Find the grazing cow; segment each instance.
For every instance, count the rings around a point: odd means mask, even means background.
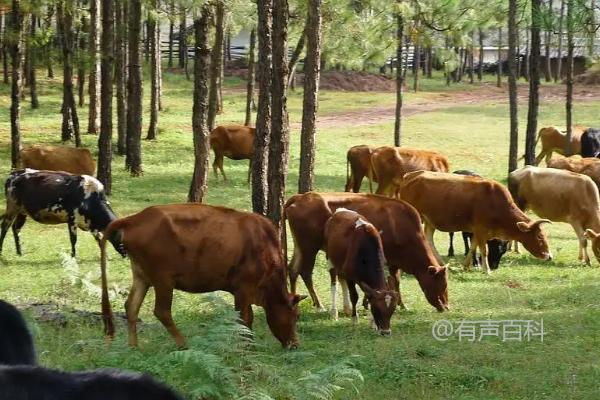
[[[506,252],[508,248],[508,242],[496,239],[487,240],[488,256],[488,263],[493,271],[498,268],[500,260]],[[464,245],[464,253],[465,257],[469,253],[470,245],[472,241],[473,234],[469,232],[462,232],[462,236]],[[454,232],[449,232],[449,242],[448,257],[454,257],[454,251],[453,242]],[[466,170],[458,170],[453,172],[455,174],[482,177],[480,175],[472,171]],[[479,265],[479,261],[474,252],[473,257],[473,265],[477,266]]]
[[[253,154],[253,147],[255,132],[255,128],[242,125],[228,125],[224,126],[218,126],[211,131],[209,138],[209,143],[215,155],[215,159],[213,163],[213,170],[218,180],[218,169],[220,169],[224,180],[227,180],[223,167],[224,156],[234,160],[240,160],[247,159],[251,161]],[[251,163],[248,170],[248,182],[250,182],[251,170]]]
[[[358,194],[364,177],[368,177],[370,187],[372,186],[371,179],[377,182],[377,177],[375,176],[369,177],[369,171],[371,163],[371,155],[375,147],[367,145],[358,145],[350,148],[347,153],[347,180],[345,188],[346,193],[352,191]]]
[[[342,287],[344,302],[344,311],[347,315],[349,311],[349,299],[352,303],[352,310],[351,315],[354,323],[358,321],[356,306],[358,299],[356,284],[361,288],[370,304],[374,325],[381,335],[391,335],[390,320],[398,302],[398,294],[389,288],[386,282],[384,269],[385,259],[381,238],[377,229],[362,216],[355,212],[344,208],[338,208],[329,219],[325,226],[325,246],[327,257],[331,266],[330,270],[332,299],[332,317],[337,320],[338,314],[336,303],[336,290],[338,277]]]
[[[581,153],[582,157],[600,157],[600,129],[589,128],[581,135]]]
[[[0,253],[8,229],[12,226],[17,254],[22,256],[19,234],[28,216],[38,222],[45,224],[54,224],[67,223],[71,242],[72,256],[76,255],[77,228],[91,232],[97,240],[100,236],[102,231],[116,218],[105,195],[103,186],[96,178],[86,175],[74,175],[62,172],[44,171],[26,169],[11,172],[5,184],[6,210],[2,220],[0,238]],[[124,254],[119,235],[115,234],[109,238],[115,248],[119,253]]]
[[[371,158],[371,173],[378,178],[377,194],[386,195],[391,197],[396,195],[396,190],[406,173],[419,170],[423,170],[443,172],[449,172],[449,166],[448,159],[442,154],[432,151],[419,150],[388,146],[384,146],[373,150]]]
[[[584,233],[587,228],[600,232],[600,198],[597,187],[590,178],[584,175],[562,170],[528,166],[512,172],[509,176],[509,187],[517,205],[523,210],[530,209],[540,217],[557,222],[567,222],[573,227],[579,241],[579,260],[590,265],[590,259],[587,250],[587,242]]]
[[[550,168],[561,169],[589,176],[594,182],[599,189],[600,187],[600,159],[593,157],[580,158],[579,156],[575,156],[571,157],[565,157],[553,158],[546,164]]]
[[[4,301],[0,300],[0,365],[36,365],[36,355],[32,337],[20,312],[12,305]]]
[[[183,398],[165,385],[160,383],[149,375],[108,369],[102,370],[82,372],[65,372],[34,366],[13,366],[11,367],[0,367],[0,400],[30,400],[34,399],[57,400],[100,400],[104,399],[119,400],[183,400]]]
[[[312,276],[316,256],[319,250],[325,250],[325,226],[333,211],[341,207],[352,210],[362,215],[379,230],[390,274],[394,279],[393,283],[398,294],[398,304],[405,309],[399,289],[400,269],[415,276],[429,303],[439,311],[448,310],[447,269],[437,262],[424,236],[418,213],[406,202],[369,194],[339,193],[322,193],[311,192],[304,194],[294,195],[287,201],[284,210],[284,219],[288,219],[294,242],[294,252],[289,268],[291,291],[295,294],[298,275],[301,275],[315,306],[324,309],[313,287]]]
[[[539,140],[541,141],[542,147],[540,154],[536,157],[535,162],[536,166],[540,164],[541,160],[545,157],[546,164],[551,159],[553,151],[560,154],[564,154],[566,143],[566,135],[557,128],[552,126],[550,127],[541,128],[538,133],[535,143],[536,146]],[[572,131],[571,144],[571,154],[581,154],[581,137],[586,128],[581,126],[575,126]]]
[[[136,324],[140,307],[149,287],[153,285],[155,292],[155,315],[174,338],[179,347],[185,346],[185,340],[177,329],[171,315],[171,306],[174,289],[192,293],[202,293],[223,290],[233,294],[236,308],[245,324],[250,328],[253,321],[252,303],[264,307],[268,325],[276,338],[287,348],[297,347],[296,323],[298,316],[297,304],[304,297],[288,294],[286,282],[286,270],[278,234],[270,221],[260,215],[200,204],[173,204],[147,208],[136,214],[112,222],[105,231],[106,238],[118,231],[122,231],[123,243],[131,261],[133,281],[126,305],[130,346],[137,346]],[[102,308],[107,336],[114,336],[114,327],[107,292],[105,271],[106,266],[105,237],[101,239]]]
[[[422,216],[425,223],[425,233],[434,250],[433,235],[436,229],[447,232],[458,231],[473,232],[473,244],[465,260],[465,267],[470,268],[473,253],[479,247],[485,272],[490,273],[486,242],[493,238],[505,240],[516,240],[524,244],[525,248],[538,258],[551,259],[546,236],[540,225],[551,221],[545,220],[532,221],[516,205],[507,189],[498,182],[482,178],[427,171],[416,171],[406,175],[400,187],[402,199],[414,206]]]
[[[77,148],[66,146],[36,145],[32,145],[22,149],[20,153],[21,163],[22,168],[28,168],[40,170],[62,171],[80,175],[87,175],[94,176],[96,172],[96,164],[89,150],[85,148]]]

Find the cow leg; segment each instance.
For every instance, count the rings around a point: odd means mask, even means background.
[[[296,245],[288,271],[290,280],[290,291],[295,294],[296,293],[297,279],[298,275],[301,276],[310,295],[314,306],[318,308],[321,311],[325,311],[319,298],[314,289],[312,278],[313,271],[316,255],[318,251],[301,251]]]
[[[340,278],[339,281],[340,281],[340,285],[342,289],[343,303],[343,308],[345,316],[351,316],[351,312],[350,301],[348,285],[345,279]],[[367,304],[367,309],[368,307],[368,302]]]
[[[401,294],[400,269],[398,268],[394,268],[390,267],[389,270],[388,286],[390,290],[395,290],[398,294],[398,305],[404,310],[408,310],[408,309],[403,302]]]
[[[545,158],[545,159],[546,167],[551,159],[552,155],[552,151],[548,152]]]
[[[250,329],[252,328],[253,320],[253,312],[251,304],[248,300],[248,298],[245,294],[240,292],[236,292],[234,296],[234,302],[235,310],[240,313],[240,318],[246,326]]]
[[[72,253],[71,251],[71,256],[74,257],[76,256],[76,252],[77,232],[77,228],[75,223],[75,219],[74,215],[70,214],[72,215],[68,215],[68,222],[67,220]]]
[[[329,269],[329,270],[331,281],[331,308],[330,312],[332,319],[336,320],[337,322],[338,318],[338,311],[336,302],[337,292],[337,278],[336,273],[334,268],[333,267]]]
[[[352,305],[352,321],[354,324],[358,323],[358,317],[356,307],[356,305],[358,301],[359,296],[354,281],[346,281],[350,296],[350,298]]]
[[[424,229],[426,237],[436,258],[440,265],[443,265],[444,263],[434,244],[433,238],[435,230],[435,227],[426,221],[425,224]]]
[[[7,211],[3,216],[1,227],[0,236],[0,254],[2,251],[3,243],[8,230],[13,224],[16,218],[16,214],[10,213]]]
[[[587,240],[584,235],[584,230],[582,226],[578,224],[572,224],[579,241],[579,258],[578,256],[579,261],[583,262],[588,265],[591,265],[589,255],[587,249]]]
[[[178,347],[181,348],[185,346],[185,340],[177,328],[172,318],[171,307],[172,307],[173,287],[162,283],[159,285],[155,285],[155,301],[154,314],[158,320],[162,323],[174,339]]]
[[[472,233],[466,232],[462,232],[462,234],[464,245],[464,250],[465,248],[464,254],[466,257],[469,252],[470,246],[470,241],[472,241],[473,235]],[[472,258],[472,262],[475,267],[479,267],[479,261],[477,257],[477,253],[476,250],[473,254]]]
[[[470,249],[465,258],[464,263],[464,268],[466,271],[470,271],[471,269],[472,260],[476,252],[478,243],[477,241],[477,237],[475,235],[472,240]]]
[[[476,240],[477,242],[477,246],[479,247],[481,256],[481,264],[482,262],[484,272],[489,275],[491,273],[488,261],[488,257],[487,240],[481,237],[480,237]],[[474,249],[475,248],[475,244],[473,244]]]
[[[352,188],[354,193],[356,193],[360,192],[361,185],[364,178],[364,174],[355,174],[353,171],[351,176],[352,184]]]
[[[449,232],[449,242],[448,257],[454,257],[454,251],[453,242],[454,232]]]
[[[539,155],[535,158],[534,165],[537,166],[539,165],[541,161],[544,157],[546,155],[546,151],[544,150],[542,150]],[[550,154],[551,156],[551,153]]]
[[[14,224],[13,222],[12,228],[15,244],[17,255],[21,256],[22,252],[20,240],[20,232],[26,221],[27,215],[25,214],[19,214],[16,218]]]
[[[131,264],[133,277],[132,284],[125,306],[128,324],[128,342],[130,346],[137,347],[137,321],[140,309],[144,299],[150,286],[147,281],[138,270],[139,268],[132,262]]]

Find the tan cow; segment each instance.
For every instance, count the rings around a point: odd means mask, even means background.
[[[600,232],[600,198],[597,187],[589,177],[578,173],[550,168],[541,168],[528,166],[512,172],[509,176],[509,187],[518,206],[523,210],[529,209],[539,216],[557,222],[567,222],[573,227],[579,241],[579,260],[589,264],[590,260],[587,250],[587,242],[584,233],[587,228]]]
[[[224,180],[227,180],[223,167],[224,156],[234,160],[252,159],[253,155],[253,147],[255,132],[255,128],[242,125],[227,125],[223,126],[218,126],[210,133],[209,140],[210,145],[215,155],[215,159],[213,163],[213,170],[218,179],[218,169],[220,169]],[[248,172],[248,182],[250,182],[251,172],[251,160]]]
[[[66,146],[38,145],[32,145],[26,147],[21,150],[20,155],[22,168],[29,168],[39,170],[62,171],[78,175],[86,175],[95,176],[96,170],[96,164],[89,150],[85,148],[78,148]]]
[[[365,176],[369,179],[369,186],[372,187],[371,178],[377,183],[377,177],[375,176],[369,177],[369,171],[371,163],[371,155],[375,147],[367,145],[358,145],[350,148],[347,153],[347,180],[345,188],[346,193],[351,191],[358,193]]]
[[[479,246],[485,272],[490,273],[486,242],[491,239],[516,240],[524,244],[525,248],[536,257],[547,260],[551,258],[546,236],[540,225],[551,221],[545,220],[533,221],[518,208],[507,189],[498,182],[480,177],[425,171],[416,171],[406,175],[403,180],[400,189],[402,199],[413,205],[422,216],[425,226],[425,233],[433,248],[433,235],[436,229],[447,232],[464,231],[473,233],[472,245],[464,262],[465,268],[470,268],[473,254]],[[442,261],[436,250],[437,257]]]
[[[600,187],[600,159],[593,157],[582,158],[578,156],[574,156],[570,157],[555,157],[548,161],[547,166],[550,168],[561,169],[589,176],[594,182],[599,189]]]
[[[404,175],[409,172],[421,170],[444,172],[449,172],[449,163],[447,158],[438,152],[387,146],[384,146],[373,150],[371,158],[371,174],[378,177],[378,187],[376,193],[392,197],[396,194],[396,190],[402,181]]]
[[[566,143],[566,134],[559,130],[557,127],[552,126],[550,127],[541,128],[538,133],[535,144],[537,145],[538,141],[540,141],[542,146],[542,150],[535,160],[535,166],[539,165],[542,159],[545,157],[546,164],[551,159],[553,151],[562,154],[564,154]],[[581,136],[587,128],[582,126],[574,126],[573,128],[571,140],[571,154],[581,154]]]

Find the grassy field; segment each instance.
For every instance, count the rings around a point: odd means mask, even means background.
[[[302,302],[298,328],[302,347],[296,352],[285,352],[267,330],[263,310],[256,308],[253,345],[246,344],[236,334],[241,328],[226,322],[232,320],[231,296],[174,294],[174,319],[186,337],[191,338],[188,352],[178,352],[166,331],[152,315],[153,295],[151,290],[140,313],[140,349],[126,347],[126,325],[120,320],[115,341],[108,345],[103,340],[98,312],[99,250],[90,234],[79,233],[77,262],[70,259],[67,226],[54,227],[28,222],[22,231],[23,257],[16,256],[11,236],[7,237],[0,261],[0,297],[24,307],[33,331],[42,365],[70,370],[112,367],[152,372],[191,398],[260,398],[315,398],[336,392],[331,382],[345,388],[333,396],[337,398],[393,399],[544,399],[549,398],[594,399],[600,394],[600,272],[596,259],[590,268],[577,263],[577,242],[570,226],[558,223],[548,227],[554,261],[544,263],[527,254],[505,256],[499,270],[488,276],[478,272],[462,272],[458,267],[463,257],[448,260],[454,268],[449,277],[450,313],[439,314],[429,306],[412,276],[403,277],[403,297],[410,311],[398,311],[393,318],[391,338],[378,337],[370,329],[365,315],[355,327],[347,317],[333,322],[327,313],[318,313],[308,301]],[[114,159],[113,209],[123,217],[150,205],[185,201],[193,165],[191,126],[192,85],[179,75],[165,74],[164,101],[165,111],[160,114],[158,141],[143,141],[144,176],[131,179],[123,169],[123,158]],[[406,146],[439,150],[449,156],[452,169],[472,169],[490,178],[506,181],[508,142],[508,103],[504,101],[464,105],[413,115],[405,120],[403,142]],[[355,144],[389,144],[392,140],[393,120],[366,126],[346,125],[319,130],[317,141],[316,184],[319,191],[341,191],[345,185],[345,150]],[[543,320],[546,333],[543,341],[504,342],[498,337],[470,343],[453,338],[437,342],[430,332],[435,321],[488,320]],[[39,110],[33,111],[24,103],[22,125],[24,143],[57,143],[60,139],[60,81],[41,81]],[[249,189],[246,183],[247,162],[226,160],[225,167],[230,179],[227,183],[210,178],[207,203],[250,209]],[[348,93],[326,92],[321,94],[320,115],[394,104],[394,93]],[[129,263],[111,250],[109,281],[116,293],[112,301],[114,309],[121,312],[130,281]],[[0,116],[0,177],[9,172],[9,87],[0,86],[0,107],[5,110]],[[230,80],[224,101],[225,113],[218,122],[243,121],[244,94],[236,89],[241,82]],[[576,124],[598,125],[598,102],[579,102],[574,107]],[[541,102],[540,125],[563,124],[564,104]],[[299,131],[293,130],[288,193],[292,194],[298,185]],[[320,255],[315,268],[317,292],[329,306],[329,280],[324,257]],[[425,81],[423,94],[407,94],[407,103],[429,99],[435,90],[446,90],[438,81]],[[292,123],[301,120],[301,92],[290,95],[289,106]],[[445,255],[448,235],[436,233],[439,252]],[[85,146],[95,148],[96,136],[82,135]],[[87,120],[87,109],[79,109],[84,131]],[[522,136],[527,109],[520,109]],[[471,90],[465,84],[453,86],[452,90]]]

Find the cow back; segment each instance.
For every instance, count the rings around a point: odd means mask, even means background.
[[[75,148],[66,146],[32,145],[21,150],[21,163],[24,168],[30,168],[39,170],[60,171],[68,172],[73,174],[95,176],[96,164],[89,150],[84,148]]]

